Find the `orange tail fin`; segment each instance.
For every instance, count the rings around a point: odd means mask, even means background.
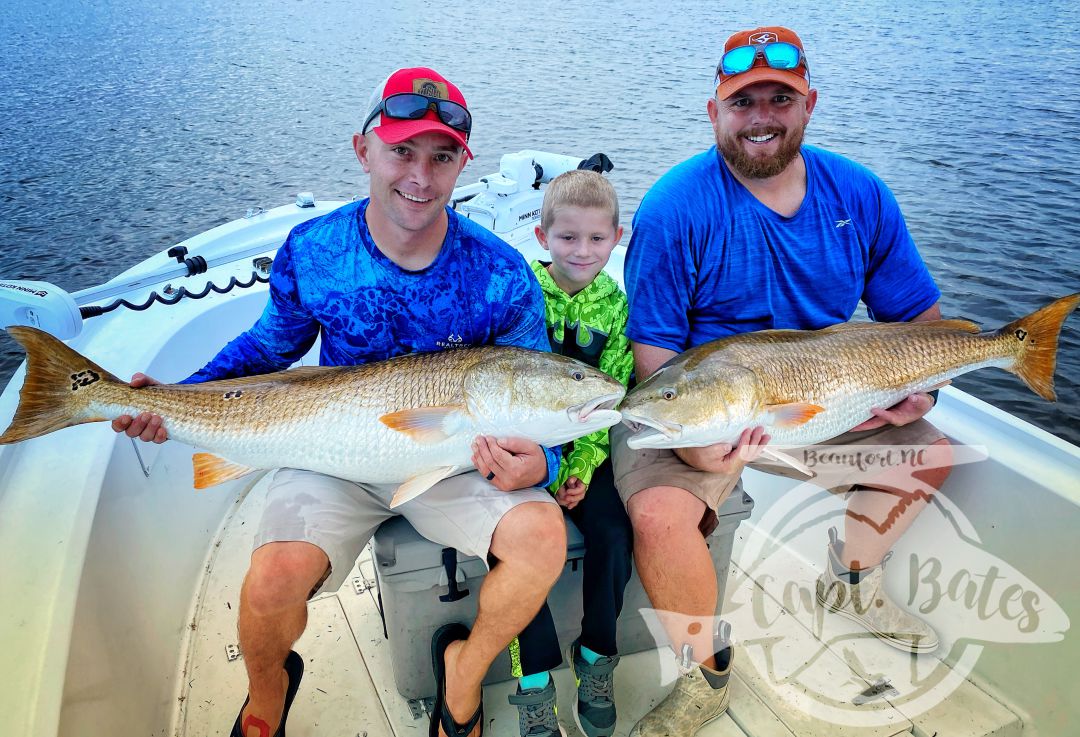
[[[1021,378],[1033,391],[1049,401],[1055,401],[1054,376],[1059,334],[1064,321],[1080,302],[1080,292],[1059,299],[1029,315],[1010,323],[999,330],[999,334],[1010,335],[1020,343],[1015,364],[1010,370]]]
[[[41,436],[59,429],[105,418],[90,417],[84,413],[98,390],[109,382],[124,384],[116,377],[49,334],[31,327],[15,326],[6,329],[27,353],[27,368],[18,406],[10,427],[0,436],[0,444],[9,444]]]

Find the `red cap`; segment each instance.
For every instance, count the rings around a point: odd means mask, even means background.
[[[432,69],[424,67],[400,69],[392,73],[376,87],[370,98],[365,119],[370,118],[385,98],[401,93],[415,93],[435,98],[454,101],[467,108],[466,102],[458,87]],[[382,114],[363,132],[374,131],[382,141],[388,144],[396,144],[423,133],[430,132],[444,133],[452,138],[462,146],[469,158],[474,158],[467,144],[468,139],[465,133],[448,126],[441,121],[434,109],[429,109],[423,118],[414,120],[392,118]]]
[[[747,71],[730,75],[723,75],[719,68],[716,79],[717,86],[716,93],[719,100],[727,99],[745,87],[763,81],[773,81],[788,85],[804,96],[809,93],[809,72],[804,56],[796,68],[787,70],[771,68],[763,57],[756,58],[753,66]],[[724,53],[741,46],[758,46],[769,43],[778,42],[790,43],[803,51],[802,41],[795,32],[784,27],[770,26],[736,33],[729,37],[724,48]]]

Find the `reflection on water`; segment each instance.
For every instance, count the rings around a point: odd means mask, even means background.
[[[909,7],[883,0],[787,3],[782,14],[688,2],[548,3],[486,7],[401,0],[385,3],[163,3],[10,0],[0,16],[0,201],[0,277],[48,279],[70,290],[84,288],[184,238],[242,215],[248,207],[286,204],[302,189],[324,198],[349,198],[367,190],[349,143],[372,87],[394,66],[429,63],[461,83],[476,118],[475,153],[462,181],[496,169],[501,153],[529,148],[611,156],[627,225],[645,190],[667,168],[711,143],[704,107],[720,46],[733,29],[782,22],[801,32],[821,97],[807,139],[867,164],[895,190],[917,242],[944,292],[944,310],[995,327],[1080,287],[1080,218],[1074,168],[1080,152],[1080,93],[1072,78],[1080,63],[1080,13],[1070,2],[926,4]],[[1002,371],[982,371],[959,380],[956,385],[1075,442],[1080,442],[1080,317],[1067,324],[1058,365],[1058,405],[1047,405]],[[6,380],[21,357],[7,336],[0,338],[0,380]]]

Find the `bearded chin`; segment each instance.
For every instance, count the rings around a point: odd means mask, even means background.
[[[804,129],[801,127],[783,140],[777,153],[768,157],[752,157],[746,153],[738,137],[727,137],[717,140],[718,147],[726,162],[737,174],[750,179],[764,179],[779,175],[797,157],[804,138]]]

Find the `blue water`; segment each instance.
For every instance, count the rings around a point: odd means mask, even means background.
[[[729,32],[766,23],[786,23],[800,32],[807,46],[819,99],[807,139],[871,166],[894,189],[921,250],[944,291],[943,310],[994,327],[1080,287],[1080,192],[1074,171],[1080,158],[1080,13],[1073,2],[978,2],[939,4],[884,0],[769,3],[536,2],[528,4],[392,2],[187,2],[7,0],[0,16],[0,278],[44,278],[72,291],[92,285],[178,241],[243,214],[250,206],[274,207],[309,189],[324,200],[366,194],[366,183],[349,145],[372,87],[394,67],[429,63],[461,84],[476,118],[472,162],[461,181],[494,171],[501,153],[533,147],[585,155],[604,150],[617,165],[612,178],[621,196],[627,224],[648,186],[668,167],[711,144],[705,105],[720,47]],[[1073,442],[1080,442],[1080,316],[1066,325],[1059,358],[1056,406],[1043,402],[1006,373],[987,369],[960,379],[957,385]],[[7,336],[0,338],[0,381],[5,381],[22,357]]]

